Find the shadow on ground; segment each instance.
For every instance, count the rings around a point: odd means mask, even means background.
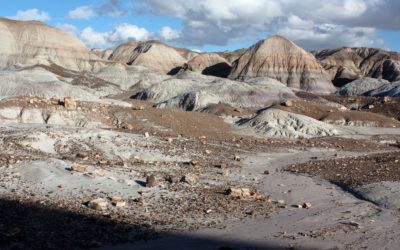
[[[216,249],[220,250],[237,249],[283,249],[276,246],[270,245],[256,245],[249,242],[228,242],[197,237],[193,237],[176,234],[167,234],[154,231],[147,224],[139,225],[126,224],[112,220],[110,215],[82,214],[78,214],[61,208],[53,207],[48,207],[42,203],[23,202],[7,199],[0,199],[0,249],[88,249],[92,248],[113,249]]]

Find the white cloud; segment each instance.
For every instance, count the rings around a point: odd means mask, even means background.
[[[69,15],[69,18],[73,19],[88,20],[95,16],[96,16],[96,14],[94,10],[89,6],[81,6],[69,12],[68,17]]]
[[[363,46],[370,47],[379,47],[384,46],[381,40],[376,38],[377,33],[377,29],[368,27],[348,27],[348,26],[330,23],[316,23],[304,20],[296,16],[291,16],[285,22],[281,23],[280,27],[276,32],[295,41],[307,49],[312,50],[312,49],[333,48],[338,46],[359,47]]]
[[[48,21],[51,19],[48,13],[47,12],[39,11],[39,10],[35,8],[33,9],[23,10],[17,11],[16,15],[12,17],[10,17],[11,19],[22,20],[32,20],[41,21],[43,22]]]
[[[142,40],[146,40],[150,37],[150,32],[144,28],[141,28],[135,25],[130,24],[126,23],[124,23],[115,27],[115,28],[110,34],[109,39],[111,43],[116,44],[133,40],[138,41]]]
[[[55,26],[55,27],[60,29],[70,34],[75,35],[77,34],[79,30],[78,29],[77,27],[71,24],[65,23],[57,23]]]
[[[138,26],[126,23],[116,25],[112,31],[104,32],[97,32],[90,27],[83,29],[79,36],[84,43],[90,48],[97,48],[114,47],[122,43],[130,41],[134,41],[147,40],[150,36],[150,32],[143,28],[138,27]]]
[[[98,32],[94,31],[91,27],[86,27],[88,28],[83,29],[79,36],[84,43],[85,43],[88,48],[93,48],[104,47],[108,46],[107,38],[108,34],[107,32]]]
[[[223,46],[241,41],[241,39],[254,40],[259,38],[261,34],[268,34],[278,33],[285,34],[302,46],[309,48],[315,45],[315,49],[328,46],[334,47],[347,46],[383,46],[381,40],[377,38],[379,29],[389,29],[400,30],[400,16],[397,12],[400,8],[400,1],[396,0],[332,0],[328,1],[312,0],[232,0],[228,1],[216,0],[139,0],[140,11],[160,16],[173,16],[182,20],[182,29],[177,41],[183,45],[201,47],[207,44]],[[382,18],[383,13],[389,18]]]
[[[163,26],[158,32],[158,33],[161,38],[162,39],[167,41],[172,40],[174,40],[180,37],[180,31],[175,30],[168,26]]]

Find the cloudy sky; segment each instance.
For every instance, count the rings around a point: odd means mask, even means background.
[[[205,51],[219,51],[236,49],[246,47],[272,34],[281,34],[291,39],[308,50],[349,46],[378,47],[400,52],[400,0],[332,0],[328,1],[312,0],[151,0],[62,0],[55,1],[41,0],[7,0],[0,10],[0,16],[22,20],[38,20],[57,27],[77,36],[90,48],[98,47],[103,48],[113,47],[124,42],[136,40],[158,39],[174,45]]]

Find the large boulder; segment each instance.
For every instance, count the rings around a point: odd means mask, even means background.
[[[314,92],[322,92],[326,93],[333,92],[335,89],[330,80],[328,75],[320,65],[312,54],[309,53],[291,41],[281,36],[272,36],[267,39],[259,42],[251,47],[233,63],[233,68],[229,76],[232,79],[237,79],[244,80],[247,78],[266,76],[277,80],[285,84],[289,87]]]

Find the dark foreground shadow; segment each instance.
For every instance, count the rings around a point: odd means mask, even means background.
[[[93,248],[112,249],[217,249],[221,250],[240,249],[284,249],[279,247],[271,245],[257,245],[250,242],[229,241],[229,242],[203,238],[199,237],[193,237],[176,234],[167,234],[153,231],[148,225],[142,224],[135,225],[115,222],[109,217],[102,215],[84,215],[58,208],[50,208],[38,203],[23,203],[16,201],[4,199],[0,199],[0,249],[89,249]]]

